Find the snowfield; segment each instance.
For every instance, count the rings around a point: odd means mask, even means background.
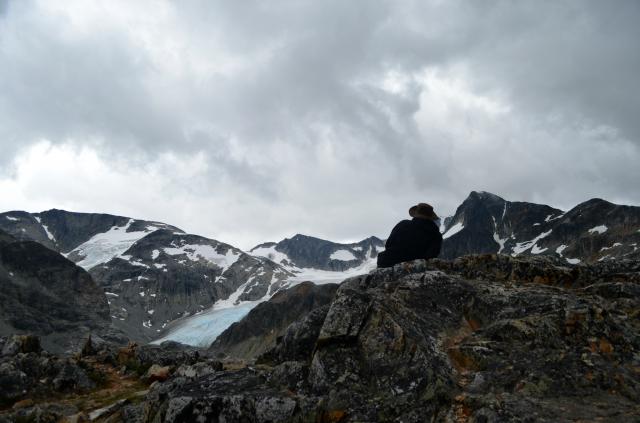
[[[347,250],[338,250],[336,251],[330,255],[330,260],[349,261],[353,260],[357,260],[357,259],[353,253]]]
[[[76,264],[88,270],[101,263],[105,263],[113,258],[122,254],[132,246],[135,242],[159,228],[154,226],[147,226],[144,231],[126,232],[134,221],[132,218],[125,226],[114,226],[106,232],[94,235],[93,237],[73,250],[68,254],[77,253],[84,258]]]
[[[164,248],[163,251],[169,255],[186,255],[189,260],[196,261],[203,259],[215,264],[219,267],[223,269],[223,273],[238,260],[241,254],[240,252],[234,252],[230,247],[225,254],[218,253],[216,249],[210,245],[186,244],[176,248],[172,247]]]

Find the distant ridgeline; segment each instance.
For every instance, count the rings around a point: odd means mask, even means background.
[[[9,263],[19,259],[7,245],[21,243],[23,249],[33,249],[32,241],[46,247],[50,253],[46,263],[58,263],[49,268],[48,274],[76,272],[78,276],[53,278],[60,284],[94,279],[99,293],[87,293],[86,302],[70,308],[87,309],[88,326],[102,327],[111,320],[111,325],[131,339],[146,342],[163,336],[175,320],[199,313],[224,300],[231,306],[242,301],[256,301],[267,299],[280,289],[305,280],[339,282],[348,276],[367,272],[374,268],[377,254],[384,249],[384,241],[373,236],[357,243],[341,244],[303,235],[296,235],[278,242],[263,243],[246,252],[219,241],[187,233],[168,224],[103,214],[74,213],[61,210],[51,210],[39,213],[13,211],[0,214],[1,238],[7,252],[0,263],[0,277],[6,279],[3,301],[3,321],[0,325],[0,335],[37,328],[42,337],[53,331],[51,327],[34,323],[21,328],[12,314],[29,317],[27,323],[40,318],[35,310],[18,305],[35,292],[42,291],[48,282],[39,279],[36,271],[20,276],[15,269],[39,265],[29,261]],[[567,264],[640,258],[640,207],[616,205],[599,199],[589,200],[566,212],[544,205],[522,202],[509,202],[495,195],[483,192],[473,192],[458,208],[454,216],[445,219],[442,258],[448,259],[475,253],[497,253],[511,255],[551,256]],[[49,311],[63,313],[71,302],[62,297],[50,300]],[[37,304],[43,314],[47,309],[45,300]],[[108,314],[100,308],[102,303],[108,303]],[[380,228],[384,233],[392,228]],[[88,275],[73,263],[88,271]]]

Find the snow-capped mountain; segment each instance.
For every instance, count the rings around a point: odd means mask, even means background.
[[[298,234],[291,238],[286,238],[278,243],[270,242],[261,244],[251,249],[250,253],[256,256],[262,256],[295,271],[302,269],[313,269],[340,272],[360,267],[366,263],[377,257],[378,252],[384,250],[384,241],[372,236],[357,243],[341,244],[305,235]]]
[[[139,239],[158,229],[165,229],[183,233],[180,229],[163,223],[134,219],[106,214],[82,213],[75,213],[62,210],[53,209],[44,212],[31,214],[23,211],[11,211],[0,214],[0,228],[20,240],[30,240],[38,242],[53,250],[60,252],[87,270],[98,264],[103,263],[124,252]]]
[[[103,264],[93,267],[90,273],[103,287],[109,300],[114,325],[121,328],[135,339],[150,340],[158,336],[167,325],[179,318],[199,313],[211,308],[218,301],[226,300],[232,303],[267,299],[279,289],[292,274],[269,260],[254,257],[224,243],[202,237],[160,229],[140,239],[122,254]]]
[[[544,205],[524,202],[511,202],[491,193],[473,191],[458,208],[455,214],[445,227],[442,258],[455,258],[466,254],[487,253],[496,253],[512,255],[548,255],[560,258],[571,264],[619,259],[640,259],[640,207],[616,205],[600,199],[593,199],[580,204],[567,212]]]
[[[20,210],[0,214],[0,227],[17,239],[35,241],[62,254],[88,271],[96,282],[103,287],[109,303],[113,325],[134,340],[147,341],[156,338],[169,323],[179,318],[202,312],[217,302],[226,301],[233,304],[243,301],[254,301],[271,296],[292,274],[280,266],[266,259],[247,254],[227,244],[195,235],[190,235],[175,227],[167,224],[104,214],[73,213],[59,210],[31,214]]]

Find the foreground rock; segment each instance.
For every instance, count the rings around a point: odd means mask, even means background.
[[[526,421],[638,421],[640,414],[640,288],[637,263],[575,268],[561,267],[548,260],[517,259],[495,256],[473,256],[452,262],[418,261],[375,272],[343,282],[327,310],[320,307],[289,326],[273,349],[258,359],[259,366],[230,371],[205,372],[192,378],[177,376],[153,387],[143,403],[128,410],[140,422],[235,421],[261,422],[272,421],[473,421],[477,422]]]
[[[127,410],[146,393],[149,384],[162,382],[175,373],[179,377],[192,377],[222,370],[221,362],[203,359],[195,349],[174,343],[166,343],[161,346],[138,346],[132,343],[126,347],[118,347],[95,336],[87,339],[81,353],[72,357],[51,354],[41,348],[39,338],[31,335],[22,335],[0,340],[0,422],[40,422],[103,421],[114,417],[127,419]]]
[[[273,347],[276,341],[290,324],[305,317],[311,312],[319,308],[324,308],[325,313],[338,287],[337,284],[316,285],[310,282],[305,282],[291,288],[277,293],[269,300],[258,305],[242,320],[233,324],[219,336],[211,346],[210,351],[214,354],[243,359],[252,359],[264,353]]]

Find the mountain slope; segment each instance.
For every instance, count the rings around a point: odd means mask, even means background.
[[[453,258],[468,254],[487,253],[497,253],[513,255],[548,255],[562,258],[571,264],[623,258],[634,259],[640,258],[640,207],[620,206],[598,199],[589,200],[566,212],[544,205],[522,202],[510,202],[487,192],[472,192],[457,210],[445,229],[441,258]]]
[[[59,254],[34,241],[19,241],[0,230],[0,320],[0,335],[8,335],[16,333],[32,333],[41,336],[46,349],[59,352],[73,350],[89,332],[107,333],[110,322],[108,302],[103,292],[95,283],[87,272]]]
[[[114,325],[122,329],[135,339],[148,341],[156,337],[173,320],[200,312],[211,307],[216,301],[228,299],[233,294],[233,301],[248,301],[257,300],[274,293],[291,274],[272,262],[249,255],[229,245],[203,237],[165,230],[156,230],[133,244],[127,251],[104,264],[92,268],[90,272],[106,291],[109,299]]]

